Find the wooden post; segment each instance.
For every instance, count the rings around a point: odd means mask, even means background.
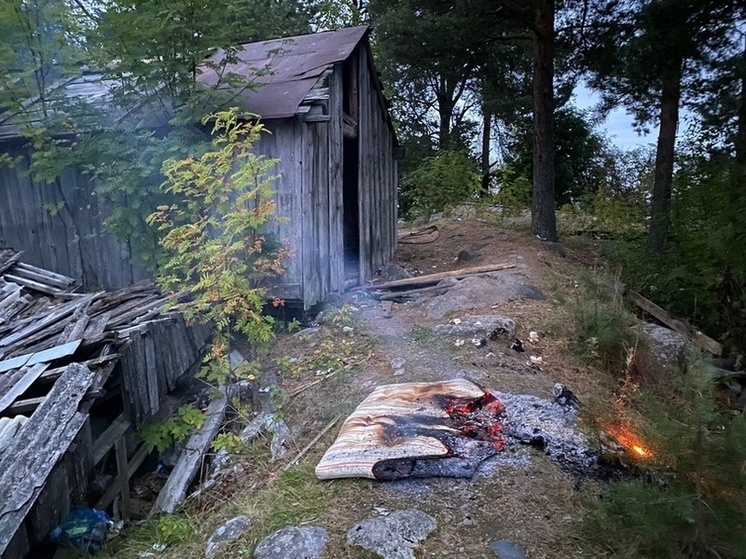
[[[120,437],[115,443],[115,454],[118,476],[120,485],[122,518],[126,523],[129,519],[131,510],[130,501],[129,469],[128,467],[126,443],[124,438]]]

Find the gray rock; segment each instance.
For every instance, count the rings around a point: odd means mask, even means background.
[[[250,528],[250,519],[246,516],[238,516],[229,520],[215,530],[208,540],[205,550],[206,559],[213,559],[222,547],[234,541],[238,538]]]
[[[255,559],[319,559],[328,541],[328,534],[326,530],[320,527],[308,526],[298,527],[292,526],[283,528],[264,538],[257,546],[254,552]]]
[[[430,223],[443,219],[445,213],[441,212],[437,212],[437,213],[432,214],[429,221]]]
[[[406,269],[399,265],[393,263],[389,263],[380,269],[380,276],[381,280],[385,282],[398,280],[413,277]]]
[[[429,222],[429,217],[427,216],[420,216],[413,220],[413,226],[418,227],[425,225]]]
[[[406,358],[396,358],[391,361],[391,365],[392,369],[401,369],[406,362]]]
[[[435,326],[433,330],[435,334],[445,336],[472,337],[488,337],[491,333],[500,328],[504,329],[506,337],[511,337],[515,335],[516,326],[513,320],[504,316],[498,315],[466,315],[460,318],[460,324],[443,324]]]
[[[489,543],[489,545],[495,555],[501,559],[526,559],[526,553],[523,547],[517,543],[510,540],[500,540]]]
[[[476,253],[470,250],[466,249],[462,249],[457,256],[457,261],[461,262],[465,262],[473,260],[477,255]]]
[[[644,339],[646,347],[643,351],[659,364],[665,367],[679,367],[683,365],[686,359],[688,352],[692,349],[692,345],[686,337],[668,328],[647,322],[643,322],[633,327]]]
[[[360,546],[375,553],[383,559],[416,559],[413,551],[437,526],[436,520],[424,512],[414,509],[393,512],[384,517],[378,516],[368,518],[350,530],[347,535],[348,544]]]
[[[546,297],[537,287],[519,276],[502,272],[491,275],[467,277],[457,283],[444,294],[436,297],[429,303],[427,314],[430,318],[441,318],[452,312],[462,310],[484,307],[519,299],[527,299],[542,300]]]

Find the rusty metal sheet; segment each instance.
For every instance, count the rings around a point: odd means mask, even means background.
[[[335,64],[346,60],[369,30],[367,26],[356,27],[243,45],[239,48],[236,62],[228,65],[221,74],[234,73],[248,78],[256,74],[256,89],[243,91],[239,95],[242,107],[261,115],[265,119],[290,117],[295,115],[302,101],[325,70]],[[207,60],[207,64],[201,67],[200,82],[208,86],[215,86],[220,79],[214,67],[221,67],[221,62],[227,54],[221,50]]]
[[[466,379],[456,379],[448,381],[431,383],[409,383],[380,386],[364,400],[344,423],[337,438],[322,458],[315,470],[317,477],[321,479],[360,477],[375,479],[392,479],[411,476],[442,475],[454,477],[470,477],[474,470],[469,464],[476,466],[487,457],[501,450],[503,441],[500,435],[503,407],[491,392]]]

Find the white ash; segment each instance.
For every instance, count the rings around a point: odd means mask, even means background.
[[[494,392],[495,396],[504,404],[506,411],[503,423],[505,435],[509,444],[511,441],[540,446],[548,456],[559,462],[585,469],[591,469],[598,461],[598,452],[592,448],[587,438],[577,427],[577,410],[569,406],[563,406],[551,400],[528,395],[517,395],[506,393]]]

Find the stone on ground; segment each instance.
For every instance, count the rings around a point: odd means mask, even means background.
[[[648,347],[645,350],[650,357],[659,364],[665,367],[677,367],[684,363],[688,352],[692,346],[688,339],[684,336],[668,328],[647,322],[643,322],[633,327],[633,328],[642,335],[645,340]]]
[[[546,297],[536,286],[524,279],[512,274],[502,272],[483,276],[473,276],[465,278],[454,285],[443,295],[435,297],[429,304],[427,313],[430,318],[441,318],[452,312],[457,311],[484,307],[519,299],[527,299],[542,300]]]
[[[413,551],[437,526],[436,520],[424,512],[414,509],[393,512],[386,516],[380,516],[370,517],[351,529],[346,536],[349,544],[356,545],[373,552],[383,559],[416,559]]]
[[[380,279],[385,282],[399,280],[409,278],[413,276],[403,267],[393,263],[389,263],[383,267],[380,271]]]
[[[517,543],[510,540],[501,540],[490,543],[490,547],[497,557],[501,559],[526,559],[526,553],[523,547]]]
[[[319,559],[328,541],[328,534],[326,530],[320,527],[308,526],[301,527],[289,526],[281,529],[263,539],[257,546],[254,552],[255,559]]]
[[[457,261],[462,262],[467,262],[472,260],[476,258],[477,254],[473,251],[466,249],[462,249],[457,256]]]
[[[506,336],[511,337],[515,335],[516,326],[513,320],[504,316],[498,315],[466,315],[461,317],[458,324],[451,323],[438,325],[434,327],[434,333],[440,335],[448,336],[471,337],[487,337],[498,329],[503,329]]]
[[[246,516],[237,516],[229,520],[215,530],[208,540],[205,550],[206,559],[213,559],[221,548],[234,541],[249,529],[250,525],[250,519]]]

